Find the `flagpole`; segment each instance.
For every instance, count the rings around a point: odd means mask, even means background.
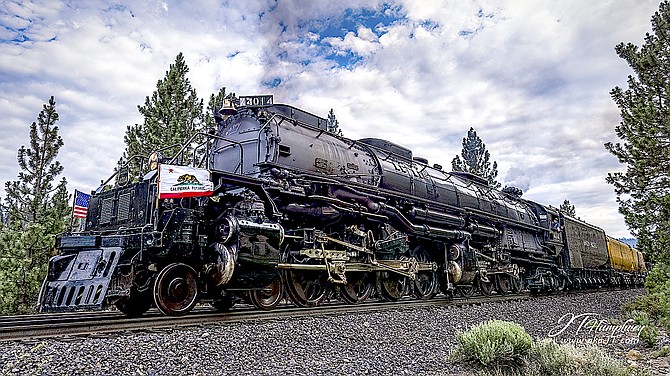
[[[76,199],[78,190],[76,189],[75,189],[73,197],[73,202],[72,206],[71,219],[69,227],[69,233],[72,233],[72,229],[74,220],[75,220],[74,213],[74,208],[76,204]]]

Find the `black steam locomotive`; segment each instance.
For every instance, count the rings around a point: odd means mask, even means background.
[[[346,303],[358,304],[374,294],[391,302],[409,294],[427,300],[440,292],[468,296],[478,291],[483,294],[579,288],[588,286],[640,284],[644,275],[642,255],[630,249],[613,262],[603,230],[559,213],[556,209],[520,198],[518,189],[495,190],[481,177],[461,172],[446,172],[401,146],[376,138],[352,140],[328,132],[327,120],[288,105],[274,104],[272,96],[230,97],[222,110],[217,112],[217,130],[193,136],[170,160],[158,152],[149,157],[149,172],[134,180],[119,170],[115,184],[92,193],[84,230],[57,237],[58,256],[53,257],[38,301],[42,312],[105,308],[113,304],[129,316],[140,315],[154,305],[166,315],[183,315],[200,302],[209,302],[224,311],[238,301],[250,302],[260,309],[272,309],[286,296],[297,306],[316,306],[335,293]],[[551,227],[556,218],[561,227]]]

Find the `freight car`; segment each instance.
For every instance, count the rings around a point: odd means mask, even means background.
[[[429,299],[439,292],[464,295],[518,292],[523,289],[552,291],[598,285],[639,283],[644,271],[625,265],[633,251],[609,250],[603,230],[563,215],[554,208],[522,199],[518,189],[495,190],[478,176],[462,172],[447,172],[402,146],[376,138],[353,140],[327,132],[327,120],[291,106],[274,103],[272,96],[230,97],[216,116],[218,126],[211,133],[195,135],[169,159],[159,149],[148,158],[148,171],[129,177],[127,167],[117,171],[115,183],[92,192],[84,230],[57,237],[58,255],[51,259],[38,303],[43,311],[100,309],[113,305],[130,316],[140,315],[154,305],[166,315],[183,315],[201,301],[226,311],[237,301],[247,301],[262,309],[273,309],[286,295],[296,306],[315,306],[334,293],[347,303],[361,303],[373,294],[392,302],[410,294],[420,299]]]

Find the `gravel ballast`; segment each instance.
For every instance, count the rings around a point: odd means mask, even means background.
[[[513,321],[522,324],[534,338],[543,338],[562,325],[558,321],[565,315],[592,313],[612,323],[621,318],[621,305],[643,290],[600,292],[582,295],[539,297],[531,300],[460,306],[394,309],[382,312],[325,316],[184,328],[116,334],[96,337],[73,337],[25,342],[8,342],[0,345],[0,370],[1,374],[148,375],[295,375],[367,374],[378,375],[434,375],[467,374],[467,365],[456,365],[448,359],[456,345],[455,334],[475,324],[494,319]],[[575,334],[577,326],[570,326],[558,337],[590,337],[586,331]],[[629,345],[612,340],[606,347],[624,349]]]

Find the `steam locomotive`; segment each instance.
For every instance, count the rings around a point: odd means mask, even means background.
[[[82,231],[63,234],[57,238],[58,255],[51,259],[38,302],[42,311],[97,310],[113,305],[129,316],[139,316],[155,305],[165,315],[184,315],[201,301],[224,311],[240,300],[268,311],[286,297],[298,307],[315,306],[335,295],[348,304],[361,303],[373,295],[392,302],[408,295],[428,300],[440,292],[450,295],[505,294],[528,289],[532,291],[556,291],[606,285],[634,285],[642,283],[645,273],[643,254],[607,236],[602,229],[562,214],[557,209],[521,198],[519,189],[495,190],[483,178],[464,172],[448,172],[413,154],[411,150],[382,139],[370,138],[351,140],[328,131],[328,120],[291,106],[274,103],[273,96],[229,96],[223,109],[216,111],[217,128],[206,134],[196,134],[169,159],[159,150],[148,158],[147,170],[132,178],[123,167],[97,191],[91,193],[88,212]]]

